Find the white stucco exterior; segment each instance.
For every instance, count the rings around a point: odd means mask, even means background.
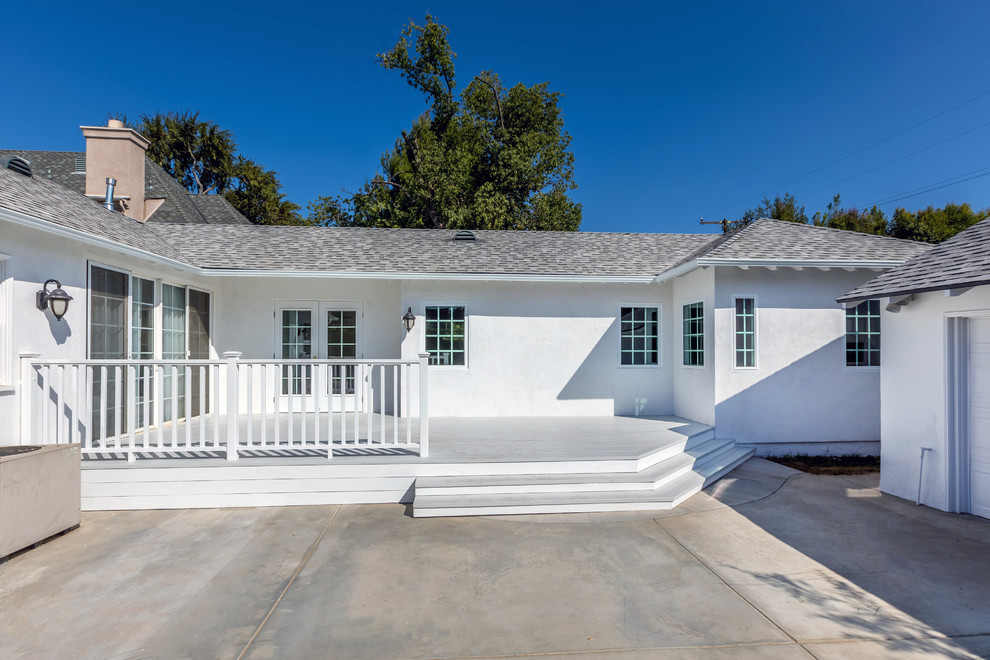
[[[360,312],[358,359],[416,359],[424,350],[424,309],[431,304],[464,305],[467,313],[467,365],[429,367],[430,416],[556,416],[675,415],[716,426],[718,436],[756,445],[761,453],[791,451],[844,453],[873,449],[880,436],[880,370],[844,366],[844,312],[834,299],[874,276],[871,270],[703,267],[654,283],[583,283],[559,281],[502,281],[418,278],[410,274],[380,279],[217,275],[179,270],[151,257],[144,259],[26,227],[0,221],[0,268],[6,277],[0,293],[3,324],[0,340],[0,444],[19,443],[18,352],[38,353],[45,359],[81,360],[88,357],[87,267],[94,263],[170,284],[195,287],[211,292],[212,358],[232,350],[254,359],[280,358],[278,310],[284,307],[352,306]],[[659,366],[621,366],[619,318],[621,306],[657,307],[660,321]],[[733,299],[738,295],[757,299],[757,366],[752,369],[735,369]],[[683,304],[704,304],[704,366],[683,365]],[[48,278],[57,278],[74,300],[63,322],[35,309],[35,293]],[[895,324],[891,340],[884,326],[883,354],[904,342]],[[400,319],[409,307],[418,319],[412,331],[406,334]],[[417,409],[416,383],[412,383],[412,408]],[[915,314],[921,306],[912,306],[902,318]]]
[[[949,458],[949,417],[953,403],[949,397],[950,320],[990,316],[990,286],[978,286],[957,296],[949,296],[943,291],[919,294],[897,314],[883,312],[884,356],[881,369],[882,490],[897,496],[913,500],[918,496],[921,447],[931,447],[925,458],[920,500],[923,504],[945,510],[957,510],[950,494],[959,477]]]
[[[836,298],[875,276],[871,270],[759,269],[719,268],[715,277],[714,333],[715,369],[714,390],[715,422],[720,434],[757,446],[757,454],[798,452],[840,454],[876,451],[880,436],[879,397],[880,372],[878,367],[846,367],[845,344],[845,310],[835,302]],[[756,299],[756,366],[752,369],[735,367],[735,301],[738,296]]]

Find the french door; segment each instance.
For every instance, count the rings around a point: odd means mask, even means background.
[[[362,357],[361,342],[362,307],[360,303],[308,302],[298,303],[287,302],[276,305],[276,357],[286,360],[355,359]],[[319,371],[318,378],[313,365],[286,365],[281,369],[279,394],[282,398],[282,409],[287,409],[290,397],[308,396],[307,405],[311,405],[314,383],[320,384],[316,397],[321,411],[363,410],[364,401],[360,367],[352,365],[333,366]]]

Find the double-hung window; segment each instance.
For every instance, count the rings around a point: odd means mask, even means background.
[[[467,338],[466,317],[466,307],[457,305],[425,306],[425,348],[431,365],[466,366],[466,342]]]
[[[702,302],[684,304],[682,310],[683,332],[683,366],[704,366],[704,306]]]
[[[620,365],[653,366],[659,365],[659,309],[655,307],[620,307]]]
[[[880,300],[867,300],[854,307],[846,308],[846,366],[880,366]]]
[[[735,368],[756,368],[756,323],[755,298],[739,297],[734,299],[735,327]]]

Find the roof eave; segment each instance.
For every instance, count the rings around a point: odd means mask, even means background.
[[[964,282],[957,282],[950,284],[941,284],[924,287],[917,287],[901,289],[883,289],[870,291],[857,294],[847,294],[835,300],[839,303],[846,303],[861,302],[866,300],[890,297],[894,298],[902,296],[943,291],[951,291],[961,289],[967,289],[977,286],[990,285],[990,278]]]

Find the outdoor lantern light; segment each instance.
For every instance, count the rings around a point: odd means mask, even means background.
[[[53,314],[57,320],[61,320],[67,311],[69,303],[72,299],[61,287],[61,283],[57,280],[53,279],[49,279],[44,284],[42,290],[37,292],[37,305],[38,309],[43,311],[50,306]],[[53,291],[48,291],[48,285],[54,283],[56,287]]]
[[[407,332],[410,332],[414,326],[416,318],[411,311],[411,307],[409,307],[407,313],[402,316],[402,321]]]

